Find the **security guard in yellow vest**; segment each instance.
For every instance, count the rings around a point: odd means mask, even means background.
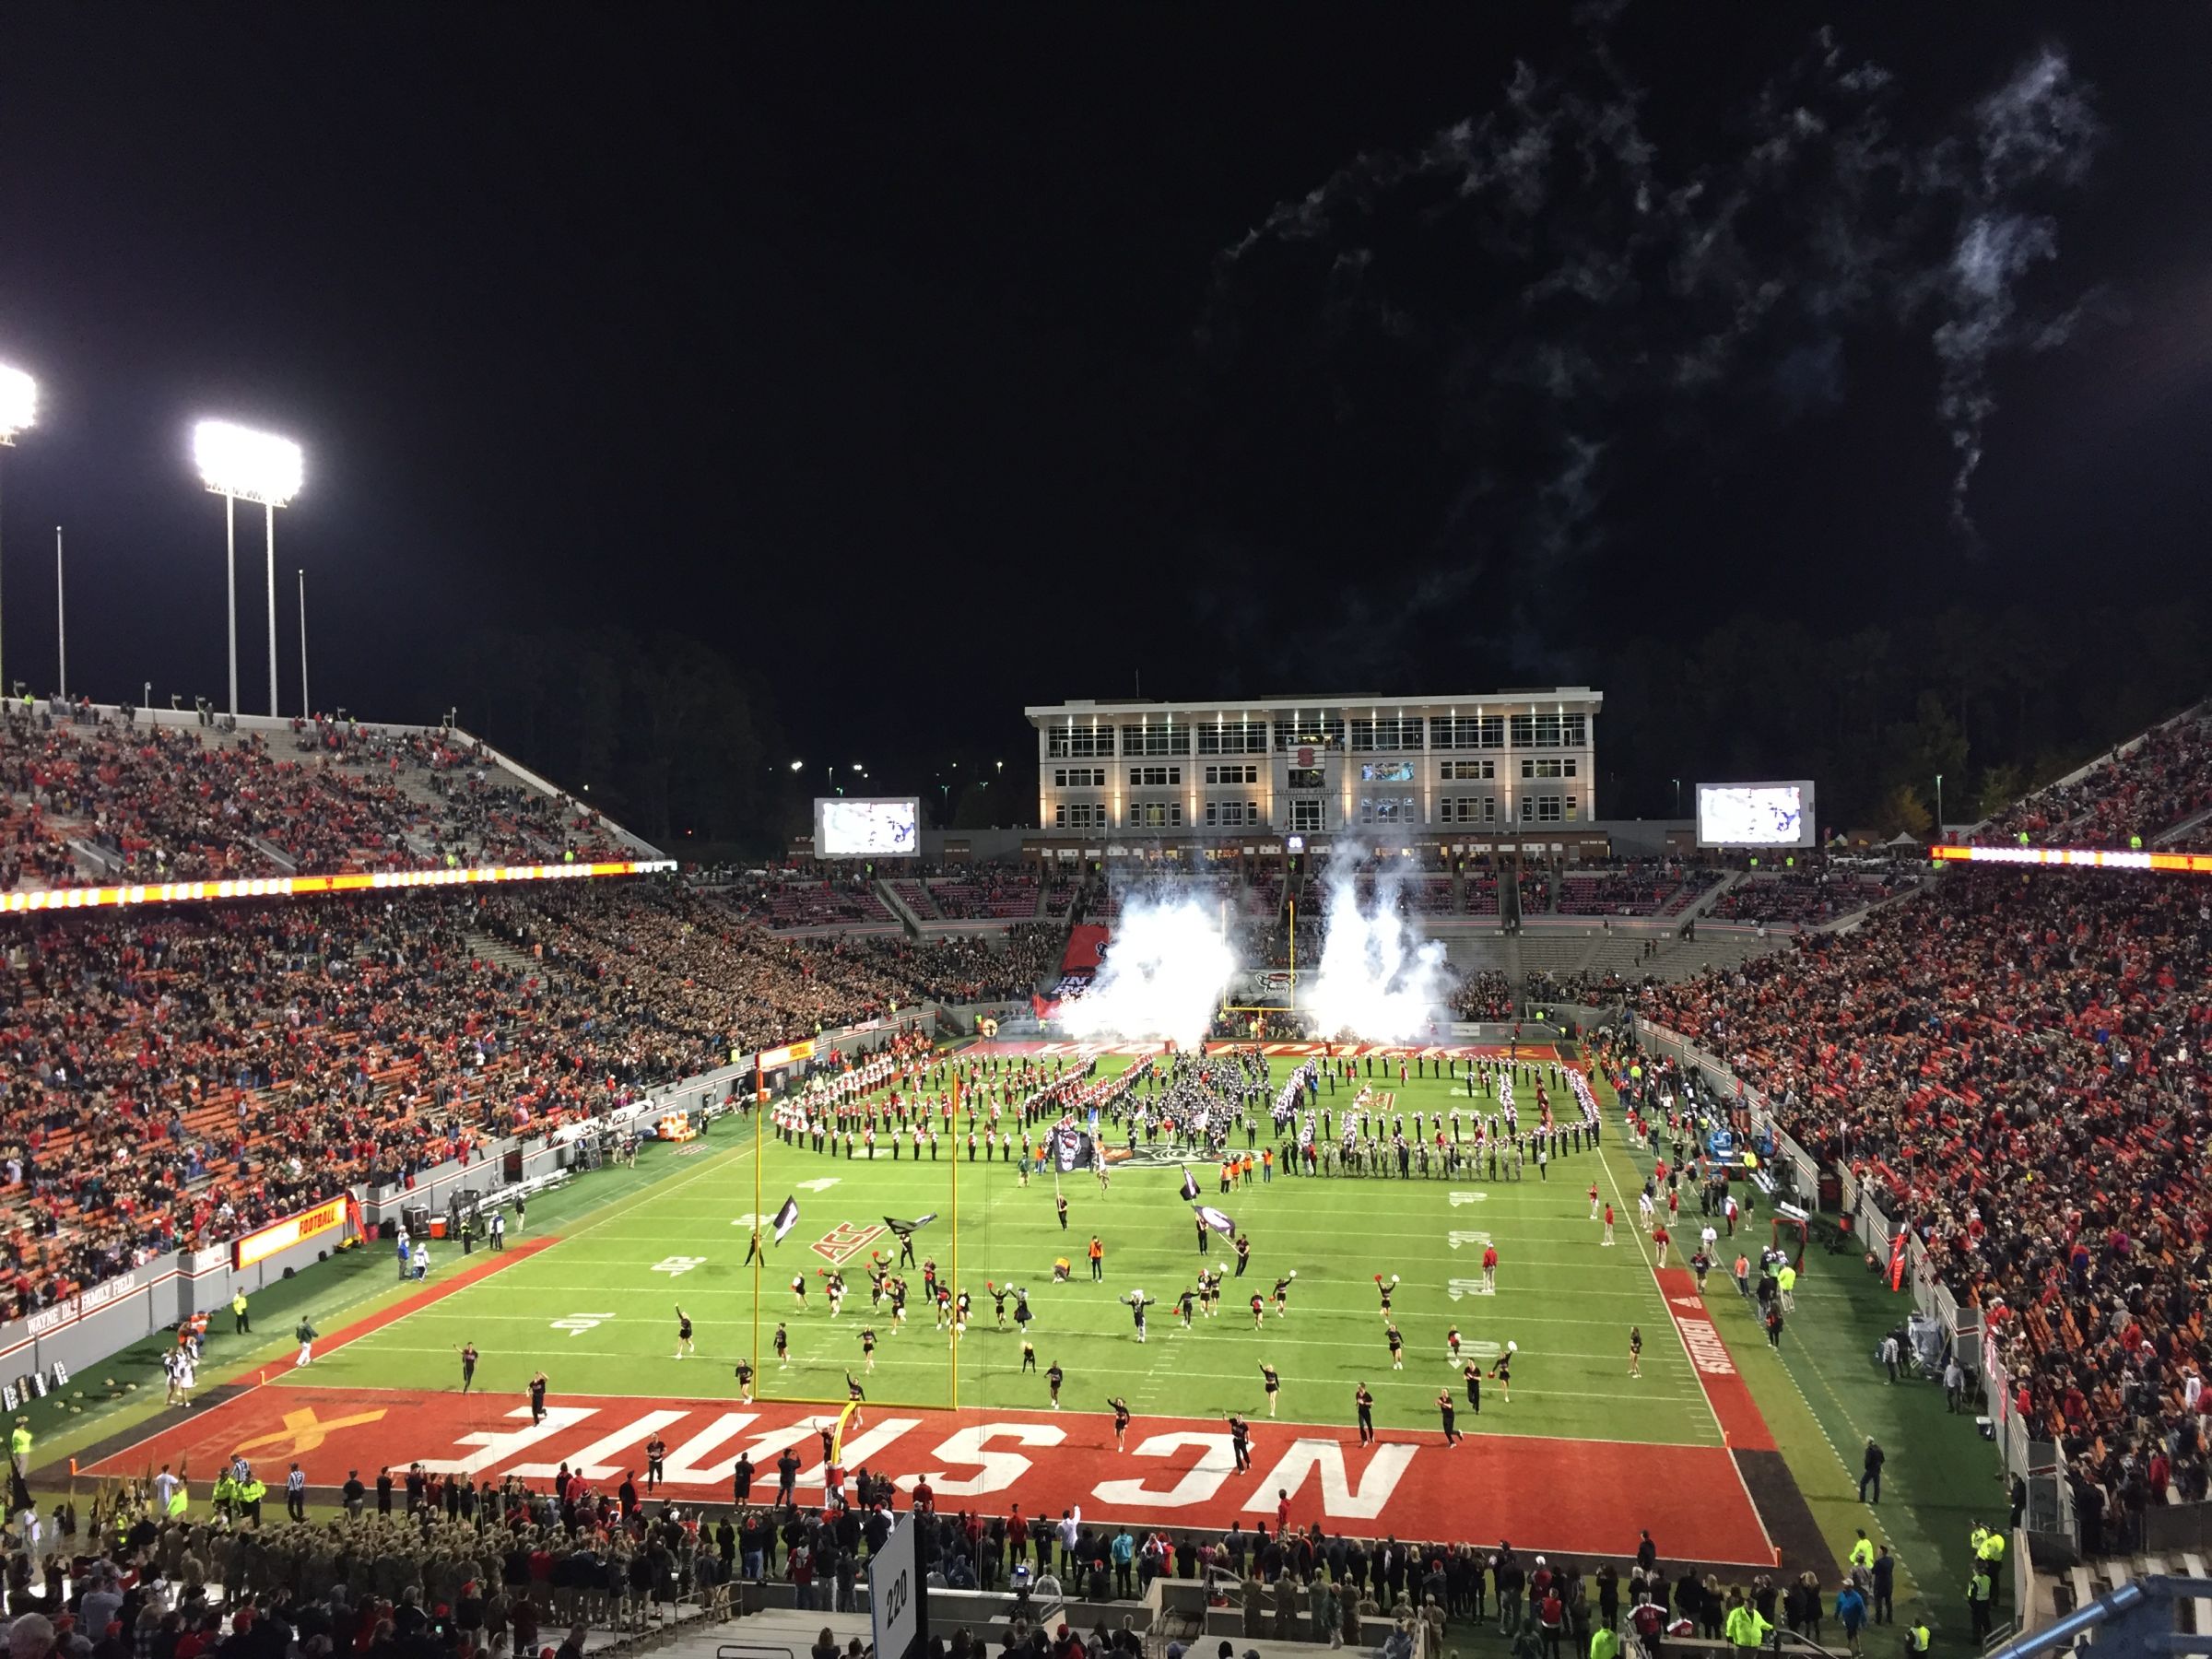
[[[1973,1642],[1979,1644],[1985,1641],[1994,1626],[1994,1583],[1989,1564],[1979,1560],[1973,1570],[1967,1591]]]
[[[234,1320],[234,1334],[250,1334],[250,1320],[248,1311],[248,1300],[242,1289],[236,1292],[230,1303]]]
[[[2005,1535],[2000,1531],[1993,1529],[1986,1534],[1977,1551],[1977,1559],[1990,1566],[1994,1576],[1995,1569],[2002,1563],[2006,1548]]]
[[[1724,1622],[1724,1634],[1732,1648],[1740,1653],[1754,1652],[1764,1645],[1773,1628],[1769,1620],[1762,1617],[1755,1606],[1740,1597],[1740,1593],[1732,1593],[1731,1605]]]
[[[1850,1550],[1849,1562],[1854,1570],[1864,1568],[1871,1571],[1875,1559],[1875,1550],[1864,1529],[1858,1529],[1856,1538]]]
[[[245,1478],[238,1484],[238,1499],[246,1519],[258,1530],[261,1521],[261,1505],[266,1492],[265,1485],[249,1470]]]
[[[28,1465],[33,1443],[33,1438],[25,1417],[18,1417],[10,1436],[10,1451],[13,1468],[18,1478],[28,1478],[29,1470]]]
[[[1932,1632],[1924,1616],[1916,1617],[1907,1630],[1907,1652],[1915,1654],[1924,1654],[1930,1651],[1932,1641]]]
[[[1969,1539],[1971,1554],[1977,1559],[1981,1558],[1983,1548],[1990,1535],[1989,1530],[1976,1520],[1971,1528]]]

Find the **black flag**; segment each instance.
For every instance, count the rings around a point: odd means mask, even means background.
[[[799,1209],[794,1196],[788,1196],[772,1219],[773,1241],[780,1244],[795,1225],[799,1218]]]
[[[1200,1189],[1198,1183],[1185,1166],[1182,1171],[1182,1183],[1179,1193],[1185,1202],[1194,1201],[1199,1196]]]

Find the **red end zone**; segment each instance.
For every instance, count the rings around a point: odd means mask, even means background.
[[[1278,1490],[1288,1491],[1293,1523],[1362,1535],[1483,1544],[1508,1537],[1520,1547],[1628,1557],[1654,1518],[1653,1493],[1698,1493],[1695,1504],[1665,1506],[1670,1557],[1771,1568],[1772,1551],[1726,1449],[1475,1435],[1448,1449],[1435,1434],[1394,1435],[1365,1450],[1341,1430],[1256,1421],[1251,1469],[1236,1473],[1230,1434],[1214,1419],[1138,1418],[1119,1455],[1105,1414],[870,1407],[843,1447],[846,1466],[891,1474],[905,1489],[926,1475],[941,1508],[1051,1512],[1079,1503],[1090,1513],[1152,1524],[1217,1528],[1274,1516]],[[539,1426],[514,1396],[286,1386],[258,1388],[157,1432],[91,1467],[93,1475],[135,1475],[164,1461],[205,1473],[235,1452],[278,1470],[296,1459],[319,1488],[419,1461],[437,1472],[547,1480],[564,1462],[597,1487],[643,1468],[643,1443],[657,1433],[668,1443],[667,1487],[684,1501],[726,1503],[738,1454],[753,1459],[756,1500],[773,1497],[775,1459],[789,1446],[802,1454],[801,1499],[821,1493],[818,1430],[836,1419],[818,1406],[557,1395]]]

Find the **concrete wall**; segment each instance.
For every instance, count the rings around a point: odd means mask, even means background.
[[[14,1382],[29,1372],[48,1372],[59,1362],[73,1374],[97,1365],[122,1349],[176,1324],[183,1316],[224,1308],[239,1288],[250,1295],[281,1277],[287,1268],[304,1269],[335,1246],[338,1236],[334,1231],[292,1246],[241,1271],[231,1269],[229,1244],[200,1252],[168,1253],[21,1320],[0,1324],[0,1382]]]

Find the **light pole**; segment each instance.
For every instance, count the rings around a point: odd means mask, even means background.
[[[1936,800],[1936,829],[1938,841],[1942,839],[1944,818],[1942,806],[1944,776],[1939,772],[1935,775]]]
[[[274,559],[274,512],[298,494],[303,480],[303,457],[299,446],[288,440],[223,421],[205,420],[194,426],[194,459],[207,490],[225,497],[227,526],[227,606],[230,707],[233,719],[239,714],[235,569],[235,500],[241,498],[265,505],[269,693],[269,714],[277,717],[276,603]]]
[[[304,569],[298,570],[298,585],[299,623],[301,671],[302,719],[312,722],[312,702],[309,692],[308,654],[304,587]]]
[[[35,424],[37,409],[37,384],[27,372],[0,364],[0,447],[12,447],[17,434]],[[5,697],[8,684],[5,671],[4,642],[4,611],[0,611],[0,697]]]
[[[67,695],[66,663],[65,605],[64,572],[64,547],[63,526],[57,524],[55,544],[56,564],[57,632],[57,691],[65,701]]]
[[[1674,817],[1678,819],[1680,816],[1681,781],[1677,778],[1672,780],[1675,794],[1675,801]]]

